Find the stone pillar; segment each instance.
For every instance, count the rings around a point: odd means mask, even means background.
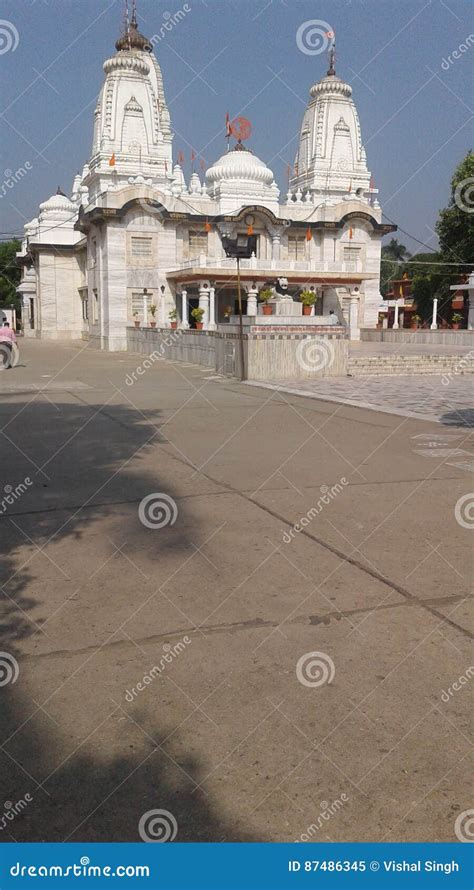
[[[399,329],[399,302],[400,301],[396,300],[394,310],[394,318],[393,329]]]
[[[468,293],[469,306],[468,307],[468,324],[467,326],[468,330],[474,330],[474,288],[469,288]]]
[[[182,329],[189,329],[188,314],[188,300],[187,291],[183,288],[181,292],[182,304],[182,316],[181,321],[179,327]]]
[[[279,232],[272,235],[272,260],[276,261],[280,261],[281,232]]]
[[[207,282],[199,282],[199,308],[203,309],[204,313],[202,321],[203,325],[203,329],[207,329],[209,322],[209,286]]]
[[[349,318],[349,339],[354,341],[356,340],[360,340],[360,331],[358,319],[360,293],[357,287],[350,293]]]
[[[257,302],[258,288],[253,284],[251,285],[245,285],[247,292],[247,316],[257,316]]]
[[[217,327],[216,322],[216,307],[215,288],[210,286],[209,293],[209,322],[207,326],[209,330],[216,330]]]
[[[438,326],[437,321],[438,298],[434,298],[433,301],[433,307],[432,322],[430,326],[431,331],[432,330],[437,330]]]
[[[160,290],[159,302],[158,311],[158,325],[162,328],[166,327],[165,306],[165,294]]]

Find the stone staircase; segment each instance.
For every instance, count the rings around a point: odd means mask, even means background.
[[[466,351],[466,355],[427,355],[423,354],[409,355],[392,354],[382,355],[351,355],[348,360],[347,375],[352,376],[361,376],[400,375],[409,376],[423,374],[454,376],[469,373],[474,373],[474,353]]]

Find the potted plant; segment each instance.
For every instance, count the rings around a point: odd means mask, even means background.
[[[300,295],[300,300],[303,305],[303,316],[311,316],[311,310],[315,303],[317,298],[316,292],[308,289],[304,289]]]
[[[263,304],[262,311],[264,315],[272,315],[273,307],[269,305],[268,301],[273,298],[273,292],[272,288],[268,287],[260,290],[258,295]]]
[[[411,329],[415,330],[418,329],[421,318],[418,314],[414,314],[411,319]]]
[[[454,313],[452,317],[452,329],[455,330],[459,330],[463,317],[462,315],[458,313]]]
[[[155,318],[157,309],[157,307],[155,304],[151,304],[149,308],[152,319],[150,322],[150,327],[152,328],[156,328],[156,322]]]
[[[226,306],[224,310],[224,317],[227,322],[229,322],[230,318],[233,313],[232,312],[232,307],[230,306]]]
[[[169,312],[170,326],[173,330],[177,328],[177,312],[176,307]]]
[[[135,328],[139,328],[140,326],[139,312],[134,312],[133,315]]]
[[[203,326],[203,322],[202,320],[206,311],[200,307],[195,307],[191,312],[191,316],[194,318],[197,331],[198,330],[202,330]]]

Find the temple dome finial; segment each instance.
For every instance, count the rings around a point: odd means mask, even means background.
[[[130,20],[129,15],[128,0],[125,0],[125,17],[124,30],[122,35],[115,44],[117,51],[139,50],[151,53],[153,48],[149,40],[138,31],[136,0],[132,0],[132,15]]]
[[[329,67],[327,71],[327,76],[335,76],[336,74],[335,64],[336,58],[336,47],[335,36],[333,41],[328,53]]]

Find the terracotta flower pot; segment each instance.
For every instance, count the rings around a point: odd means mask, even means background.
[[[139,328],[140,326],[140,321],[135,321],[134,324],[135,328]]]
[[[196,329],[198,330],[202,330],[203,328],[203,322],[196,322]]]
[[[264,303],[262,307],[263,316],[264,315],[269,316],[273,314],[273,308],[272,306],[267,304],[268,303]]]
[[[418,328],[418,324],[416,323],[412,323],[410,326],[411,330],[417,330]]]
[[[157,323],[155,322],[157,321],[150,321],[150,327],[152,328],[156,328]]]
[[[171,329],[176,330],[177,328],[177,321],[172,321],[170,324]]]
[[[303,305],[303,315],[306,316],[310,316],[312,307],[308,305]]]
[[[452,329],[455,330],[459,330],[460,326],[460,323],[452,323]]]

